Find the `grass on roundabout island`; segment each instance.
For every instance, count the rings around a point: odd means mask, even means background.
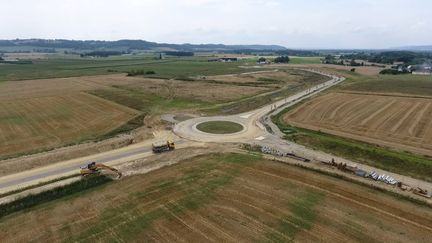
[[[204,122],[197,125],[197,129],[203,132],[214,134],[230,134],[239,132],[243,130],[244,128],[241,124],[233,122],[227,121],[210,121],[208,122]]]

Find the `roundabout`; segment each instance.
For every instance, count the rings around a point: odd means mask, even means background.
[[[174,134],[182,138],[197,142],[234,143],[252,143],[266,139],[267,142],[280,142],[280,137],[273,133],[273,131],[278,131],[277,127],[271,121],[271,115],[276,114],[287,108],[324,90],[343,81],[344,78],[318,72],[320,74],[330,77],[331,80],[307,89],[288,97],[279,100],[273,103],[251,111],[235,115],[206,117],[198,117],[180,122],[176,123],[173,129]],[[270,129],[271,133],[266,129]]]
[[[241,124],[236,122],[228,121],[208,121],[197,124],[196,127],[199,131],[211,134],[231,134],[238,133],[244,130],[246,128]]]

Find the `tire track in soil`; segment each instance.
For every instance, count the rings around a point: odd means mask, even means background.
[[[259,174],[262,173],[281,180],[287,180],[291,179],[295,182],[299,184],[313,188],[326,193],[333,196],[344,200],[361,206],[375,211],[383,215],[389,216],[404,222],[426,230],[432,232],[432,222],[429,222],[430,225],[425,225],[403,217],[397,215],[380,208],[380,207],[367,204],[359,201],[360,200],[355,200],[350,197],[341,194],[322,187],[319,183],[312,183],[312,180],[308,180],[304,177],[300,177],[294,174],[291,174],[289,179],[281,176],[264,171],[251,168],[246,169],[252,170]],[[366,201],[373,203],[372,199],[361,198]],[[360,198],[358,195],[352,197],[361,199]],[[349,192],[343,191],[347,194],[351,194]],[[384,206],[389,206],[387,205],[381,205]]]

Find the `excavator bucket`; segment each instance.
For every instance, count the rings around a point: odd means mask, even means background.
[[[122,177],[122,173],[118,170],[112,167],[102,164],[94,162],[91,162],[93,163],[89,163],[86,167],[81,167],[80,174],[84,176],[89,175],[95,174],[99,174],[103,171],[109,171],[113,172],[117,174],[117,179],[119,179]]]

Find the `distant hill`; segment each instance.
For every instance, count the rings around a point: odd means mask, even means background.
[[[424,45],[420,46],[412,46],[398,47],[392,49],[399,50],[416,51],[425,51],[432,52],[432,45]]]
[[[0,47],[20,47],[29,46],[37,48],[60,48],[78,50],[109,50],[113,49],[134,50],[161,50],[184,51],[223,51],[246,50],[275,51],[280,51],[287,50],[285,47],[277,45],[234,45],[212,44],[172,44],[151,42],[143,40],[126,40],[110,41],[90,40],[86,41],[78,40],[52,39],[16,39],[14,40],[0,40]]]

